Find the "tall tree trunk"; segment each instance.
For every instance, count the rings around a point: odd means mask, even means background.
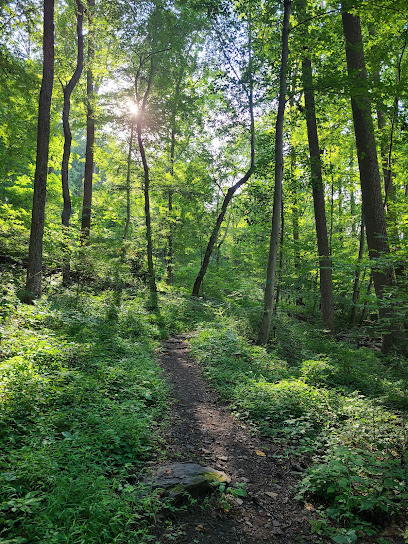
[[[147,254],[148,274],[150,293],[156,293],[157,291],[155,280],[155,273],[153,259],[152,231],[151,224],[150,201],[150,182],[149,167],[147,162],[145,150],[142,137],[142,123],[139,117],[136,125],[139,150],[143,166],[144,175],[143,180],[144,205],[145,215],[146,236],[147,250]]]
[[[366,227],[367,244],[369,249],[369,255],[372,262],[372,272],[375,291],[379,304],[380,317],[388,321],[391,317],[392,309],[384,306],[383,296],[385,288],[394,286],[394,275],[391,266],[381,267],[377,262],[381,255],[389,253],[389,249],[381,190],[381,185],[370,100],[367,91],[368,86],[360,21],[358,16],[347,12],[347,2],[343,2],[342,22],[346,45],[346,54],[348,71],[351,85],[351,102],[353,117],[361,184],[363,213]],[[390,350],[396,341],[391,325],[388,332],[383,335],[382,349],[385,353]]]
[[[357,310],[357,306],[359,298],[360,290],[360,281],[361,263],[363,258],[365,237],[364,234],[365,230],[364,221],[362,218],[361,222],[360,233],[360,240],[358,257],[358,261],[355,269],[354,276],[353,288],[352,301],[352,305],[350,319],[350,323],[353,327],[356,322]]]
[[[276,292],[276,301],[274,307],[274,314],[277,315],[277,310],[280,300],[280,294],[282,286],[283,276],[283,260],[284,238],[284,212],[283,199],[281,205],[281,227],[280,231],[279,254],[279,270],[277,287]]]
[[[291,190],[292,201],[291,205],[292,217],[292,232],[294,251],[294,267],[296,276],[295,291],[295,304],[299,306],[303,305],[300,281],[300,268],[301,264],[299,242],[299,212],[297,188],[297,180],[294,175],[296,163],[296,150],[292,147],[290,152],[291,170],[291,181],[292,185]]]
[[[69,120],[72,93],[80,78],[83,68],[83,50],[84,52],[82,31],[83,23],[83,6],[80,0],[76,0],[77,36],[77,61],[75,70],[69,82],[63,89],[64,101],[62,117],[63,122],[64,142],[63,158],[62,160],[61,171],[63,202],[63,210],[61,216],[63,231],[63,261],[62,265],[63,271],[63,285],[68,285],[70,280],[70,258],[69,233],[71,210],[71,199],[69,185],[69,160],[71,151],[72,137]]]
[[[284,10],[282,36],[282,40],[281,45],[282,49],[280,71],[280,79],[278,109],[275,131],[275,183],[270,242],[267,271],[266,284],[264,296],[264,308],[257,341],[259,345],[267,344],[270,334],[274,295],[276,267],[280,226],[280,214],[282,202],[283,156],[283,127],[287,87],[287,69],[289,50],[288,42],[289,32],[289,22],[291,7],[291,0],[284,0]]]
[[[330,164],[330,186],[331,190],[330,195],[330,217],[329,240],[329,254],[331,257],[332,253],[333,243],[334,219],[334,179],[331,161]],[[332,153],[330,149],[329,154]]]
[[[36,165],[34,179],[34,188],[29,251],[26,284],[26,302],[32,302],[33,297],[41,297],[42,269],[43,236],[44,230],[47,176],[50,132],[50,113],[54,75],[54,0],[44,0],[43,17],[43,73],[39,101],[37,135],[37,142]]]
[[[167,276],[166,281],[167,285],[173,285],[174,274],[173,267],[173,220],[172,216],[173,208],[173,190],[174,189],[170,188],[168,196],[168,209],[170,221],[169,224],[168,245],[167,266]],[[176,140],[175,137],[175,129],[173,125],[171,132],[170,159],[170,173],[172,180],[174,175],[175,147]]]
[[[95,128],[94,109],[95,91],[94,87],[93,64],[94,56],[95,52],[94,47],[93,22],[95,4],[95,0],[88,0],[88,19],[89,23],[88,42],[87,94],[87,117],[86,140],[84,183],[81,229],[81,245],[88,245],[91,225],[92,197],[94,161]]]
[[[229,188],[223,200],[216,222],[209,239],[200,270],[197,276],[193,287],[192,296],[199,296],[200,288],[207,270],[214,247],[218,237],[219,231],[229,204],[237,190],[249,180],[253,172],[255,165],[255,129],[253,105],[253,100],[252,45],[252,28],[250,25],[249,32],[249,61],[248,65],[249,81],[249,89],[248,96],[250,120],[250,167],[242,178],[234,185]]]
[[[126,253],[125,244],[126,240],[127,242],[130,223],[131,213],[130,205],[131,187],[131,163],[133,143],[134,131],[134,119],[132,116],[128,152],[127,164],[126,187],[126,219],[124,232],[123,237],[124,244],[123,251],[123,257]]]
[[[153,79],[154,69],[154,62],[153,43],[152,45],[152,52],[145,58],[140,57],[140,66],[135,77],[135,96],[139,114],[138,112],[136,123],[136,127],[138,146],[142,162],[144,175],[143,180],[143,185],[146,235],[148,275],[149,287],[151,295],[151,303],[154,308],[157,304],[157,290],[155,278],[155,272],[153,258],[153,251],[150,204],[150,174],[142,134],[143,124],[147,101],[149,96]],[[150,68],[145,90],[143,94],[143,98],[140,96],[141,70],[147,60],[150,60]]]
[[[366,300],[364,303],[363,309],[360,320],[360,325],[361,327],[366,320],[368,311],[368,300]],[[366,293],[366,297],[368,298],[370,294],[372,285],[373,283],[373,275],[374,274],[370,273],[369,282],[367,286]]]
[[[319,260],[320,287],[321,301],[321,310],[322,320],[325,328],[331,332],[334,332],[334,310],[332,276],[332,265],[330,254],[326,220],[324,188],[322,174],[315,106],[311,61],[306,54],[302,62],[302,76],[305,101],[305,108],[309,148],[314,209]]]

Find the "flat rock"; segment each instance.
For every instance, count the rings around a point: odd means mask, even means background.
[[[149,479],[149,483],[155,488],[163,488],[168,496],[177,498],[181,496],[186,492],[195,498],[207,494],[215,489],[217,483],[230,483],[230,478],[226,473],[217,470],[211,467],[204,467],[195,463],[174,463],[162,467],[153,475]]]

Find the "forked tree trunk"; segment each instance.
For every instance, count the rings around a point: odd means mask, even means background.
[[[282,49],[280,71],[280,79],[278,109],[275,131],[275,182],[271,232],[267,271],[266,284],[264,296],[264,308],[257,341],[259,345],[267,344],[269,339],[273,309],[276,267],[280,226],[280,216],[282,201],[283,157],[283,127],[287,87],[287,69],[289,50],[288,42],[289,32],[289,22],[291,7],[291,0],[284,0],[284,11],[282,35]]]
[[[42,261],[46,195],[50,130],[50,113],[54,75],[54,0],[44,0],[43,39],[43,73],[39,101],[37,135],[37,142],[36,165],[34,179],[34,189],[27,273],[25,302],[32,303],[34,297],[41,297],[42,279]]]
[[[322,174],[319,143],[317,127],[311,61],[306,55],[302,62],[302,75],[305,100],[305,108],[310,158],[312,188],[319,260],[320,292],[321,296],[321,314],[323,323],[326,329],[333,333],[334,329],[334,309],[332,275],[332,265],[327,231],[324,188]]]
[[[392,322],[392,308],[384,307],[384,290],[395,285],[392,266],[382,266],[377,262],[381,256],[389,253],[389,249],[381,190],[381,184],[372,116],[370,99],[366,90],[368,86],[360,21],[359,17],[347,12],[347,2],[343,2],[342,22],[346,45],[346,54],[348,71],[351,85],[351,102],[360,174],[363,212],[366,228],[367,243],[372,266],[372,272],[375,291],[379,306],[380,317],[388,323]],[[387,333],[383,335],[382,351],[386,352],[390,350],[394,344],[396,337],[390,324]]]
[[[68,285],[70,280],[70,256],[69,233],[71,210],[71,199],[69,185],[69,160],[71,151],[72,137],[69,120],[72,93],[81,75],[83,68],[83,36],[82,32],[83,20],[83,6],[80,0],[76,0],[77,10],[77,61],[76,68],[69,82],[63,89],[64,101],[62,117],[63,122],[64,142],[63,158],[62,160],[61,171],[63,202],[63,210],[61,216],[63,231],[63,257],[62,261],[63,277],[63,285]]]
[[[87,117],[86,140],[84,183],[81,229],[81,245],[89,245],[89,240],[91,224],[92,200],[94,161],[95,127],[94,110],[94,88],[93,63],[95,51],[94,49],[93,20],[95,4],[95,0],[88,0],[88,19],[89,23],[88,44],[87,91]]]

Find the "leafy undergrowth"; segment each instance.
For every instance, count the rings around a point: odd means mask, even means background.
[[[312,530],[331,536],[336,543],[356,542],[360,537],[380,535],[383,526],[393,520],[400,520],[406,515],[408,494],[407,487],[408,475],[407,430],[404,410],[408,407],[406,370],[399,377],[397,371],[402,362],[385,360],[368,349],[355,349],[320,336],[303,326],[304,337],[290,365],[277,354],[285,350],[294,353],[295,340],[291,343],[290,334],[282,335],[283,341],[289,340],[286,346],[276,344],[276,352],[269,352],[253,345],[237,333],[235,326],[221,319],[218,326],[203,326],[192,342],[192,352],[209,379],[222,396],[232,404],[237,416],[253,421],[264,435],[283,441],[291,454],[306,454],[313,457],[313,462],[299,485],[299,497],[316,497],[321,505],[321,519]],[[378,537],[381,544],[388,543],[386,538]],[[303,333],[300,326],[297,334]]]
[[[33,306],[20,305],[11,280],[3,298],[1,321],[0,461],[0,542],[13,544],[34,543],[136,543],[149,541],[149,527],[157,512],[163,505],[156,496],[143,492],[143,484],[138,483],[138,474],[153,454],[160,455],[160,429],[158,423],[166,419],[167,388],[154,361],[153,350],[160,335],[157,317],[144,309],[143,297],[127,292],[104,292],[96,294],[86,290],[41,300]]]

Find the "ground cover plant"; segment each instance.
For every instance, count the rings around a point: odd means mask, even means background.
[[[335,542],[354,542],[365,536],[380,535],[383,527],[395,520],[401,522],[405,515],[408,496],[407,441],[406,412],[408,405],[406,372],[401,369],[402,361],[390,362],[367,348],[357,348],[325,338],[323,333],[304,325],[291,330],[294,323],[283,316],[278,328],[287,328],[270,351],[255,346],[237,332],[242,326],[241,321],[223,318],[214,326],[203,325],[192,340],[192,353],[213,385],[233,407],[237,416],[252,421],[263,434],[284,442],[288,456],[308,456],[310,465],[303,477],[298,490],[298,498],[317,500],[321,510],[321,519],[313,525],[313,530],[332,537]],[[294,355],[291,343],[291,332],[304,337]],[[293,355],[290,364],[280,356],[285,350]],[[286,338],[290,339],[287,346],[282,345]]]
[[[82,291],[79,295],[67,292],[38,301],[33,307],[19,303],[11,275],[1,320],[1,352],[0,521],[0,542],[18,544],[39,542],[62,543],[145,542],[149,540],[149,526],[162,504],[155,495],[143,491],[143,484],[138,483],[140,472],[152,456],[160,455],[160,423],[165,419],[168,390],[155,363],[153,353],[160,332],[153,318],[145,309],[143,298],[130,293]]]

